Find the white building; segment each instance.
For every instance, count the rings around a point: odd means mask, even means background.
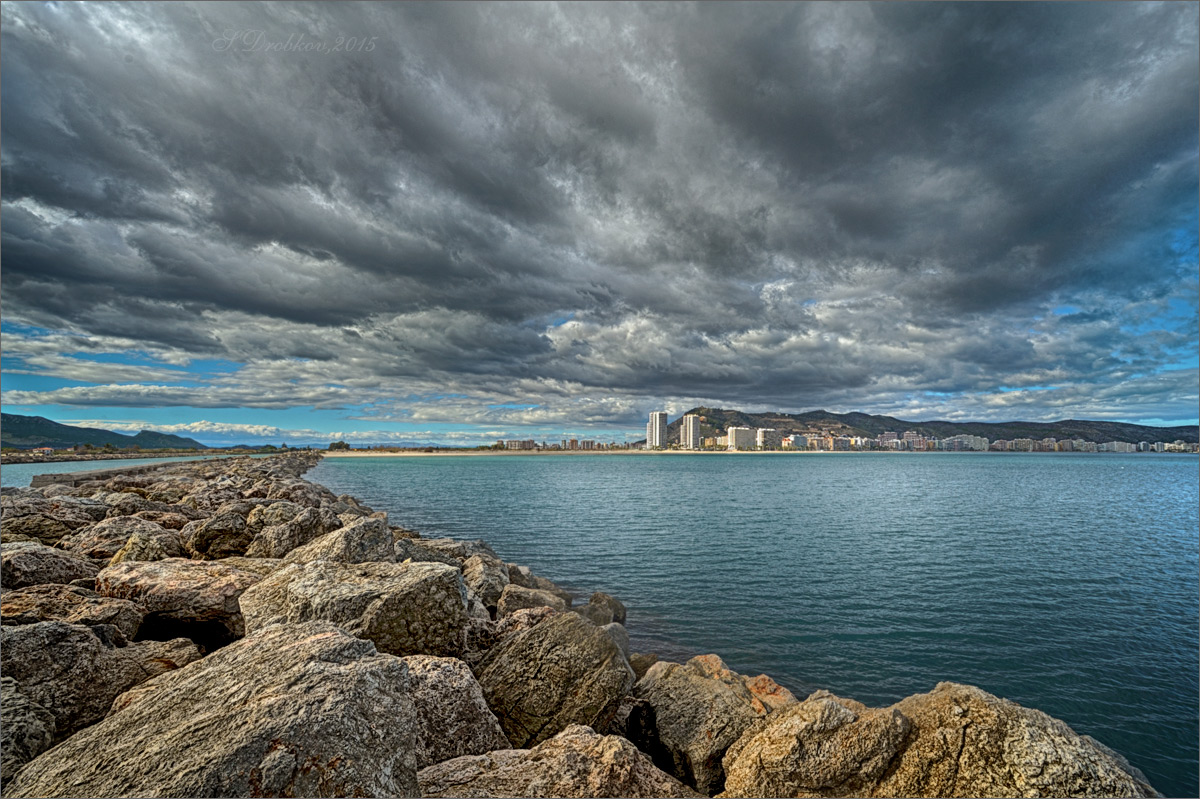
[[[649,414],[649,420],[647,425],[646,444],[646,449],[652,449],[665,448],[667,445],[667,412],[653,412]]]
[[[754,428],[746,427],[736,427],[732,426],[727,428],[728,449],[733,450],[751,450],[756,448],[756,432]]]
[[[686,450],[694,450],[700,448],[700,416],[693,414],[688,414],[683,417],[680,429],[680,439],[681,447]]]
[[[773,428],[760,428],[756,430],[756,447],[760,450],[779,450],[782,446],[782,436],[781,432]]]

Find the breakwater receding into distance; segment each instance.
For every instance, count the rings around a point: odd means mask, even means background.
[[[948,795],[1154,795],[1141,773],[1110,749],[1044,714],[965,685],[946,683],[885,708],[874,708],[824,692],[798,698],[766,676],[738,675],[713,654],[676,664],[628,650],[625,605],[607,593],[575,598],[552,581],[504,559],[484,541],[429,538],[389,523],[388,515],[301,478],[320,456],[296,453],[276,458],[167,465],[161,470],[66,486],[3,490],[3,779],[5,796],[206,795],[647,796]]]

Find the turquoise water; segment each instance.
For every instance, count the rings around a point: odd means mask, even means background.
[[[948,454],[870,454],[681,456],[463,457],[326,459],[307,476],[339,493],[350,493],[426,536],[484,537],[505,559],[526,564],[580,594],[605,589],[626,602],[634,649],[675,658],[716,651],[737,671],[768,674],[801,696],[819,687],[878,706],[949,680],[965,682],[1063,719],[1124,754],[1167,796],[1198,795],[1200,564],[1198,458],[1184,455]]]

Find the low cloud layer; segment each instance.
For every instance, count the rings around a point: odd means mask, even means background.
[[[149,408],[339,408],[361,420],[637,429],[647,410],[704,404],[770,410],[860,410],[926,419],[1195,418],[1197,399],[1198,36],[1195,4],[474,4],[44,4],[8,4],[2,9],[2,202],[5,405]],[[236,366],[207,373],[191,365],[212,361]]]

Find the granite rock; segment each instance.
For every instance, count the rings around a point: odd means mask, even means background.
[[[584,725],[572,725],[531,749],[504,749],[474,756],[464,756],[422,769],[418,774],[422,795],[426,797],[693,797],[699,795],[653,765],[650,759],[625,739],[615,736],[602,736]]]
[[[119,697],[106,719],[82,731],[25,765],[8,788],[16,796],[419,796],[416,778],[417,718],[408,690],[408,674],[402,659],[377,653],[370,643],[351,636],[326,622],[267,627],[189,666],[167,674]]]
[[[5,590],[40,584],[55,583],[65,584],[77,579],[85,579],[95,577],[100,567],[89,559],[76,553],[63,551],[32,541],[21,541],[0,544],[0,582]]]
[[[548,591],[537,589],[525,588],[511,583],[505,586],[497,602],[497,612],[498,618],[504,618],[519,610],[540,607],[548,607],[559,612],[567,611],[568,605],[560,597]]]
[[[288,552],[283,558],[283,563],[300,563],[318,560],[328,560],[346,563],[377,562],[394,562],[393,540],[385,520],[364,517],[358,521],[334,530]]]
[[[505,638],[492,649],[478,668],[478,677],[488,704],[496,714],[507,737],[516,747],[528,747],[546,740],[572,724],[584,724],[593,728],[603,727],[610,722],[621,699],[633,684],[633,673],[618,647],[606,633],[572,613],[560,613],[530,629]]]
[[[57,621],[88,626],[111,625],[118,630],[123,640],[132,640],[136,635],[144,614],[143,608],[136,603],[127,600],[101,596],[95,591],[80,587],[58,584],[43,584],[6,591],[0,597],[0,623],[7,625],[31,624],[44,621]]]
[[[462,756],[480,754],[496,749],[507,749],[511,745],[484,699],[482,690],[467,664],[459,659],[419,655],[402,658],[409,669],[410,690],[419,718],[419,739],[418,768]]]
[[[53,714],[23,694],[15,680],[8,676],[1,676],[0,681],[0,706],[4,722],[0,726],[0,788],[7,797],[7,784],[20,767],[52,745],[55,731],[55,722]]]
[[[372,641],[382,651],[398,655],[425,654],[454,657],[461,656],[464,646],[464,629],[467,620],[465,595],[458,570],[440,563],[368,563],[346,564],[330,560],[285,565],[241,596],[241,607],[250,631],[281,622],[293,623],[317,619],[330,620],[352,634]]]

